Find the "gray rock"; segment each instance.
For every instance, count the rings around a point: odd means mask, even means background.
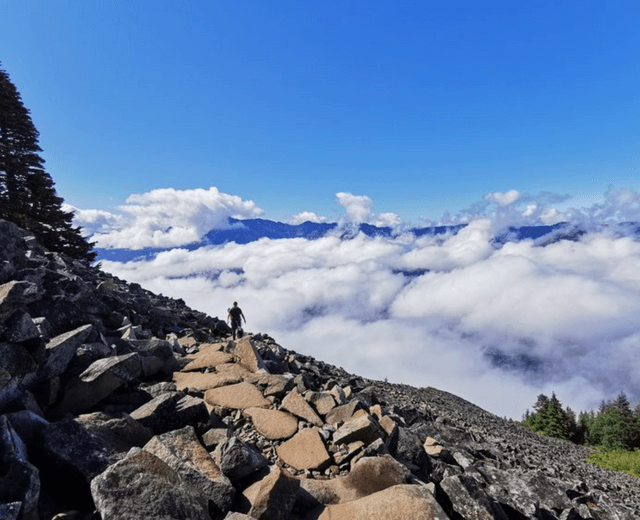
[[[10,503],[0,503],[0,519],[5,520],[17,520],[21,510],[22,506],[22,502],[14,502]]]
[[[0,503],[9,504],[16,502],[21,502],[21,518],[25,520],[38,520],[38,501],[40,493],[39,470],[30,463],[27,454],[27,447],[13,428],[11,424],[5,416],[0,416],[0,469]]]
[[[24,238],[28,236],[28,233],[13,223],[0,219],[0,243],[2,246],[0,249],[0,284],[6,283],[16,271],[25,267],[27,262],[26,255],[28,249]]]
[[[464,475],[446,477],[440,482],[440,486],[445,494],[452,509],[466,520],[509,520],[506,514],[500,505],[490,498],[483,490],[475,479]]]
[[[9,342],[20,343],[28,341],[39,337],[39,332],[37,327],[28,313],[21,310],[14,312],[5,323],[6,328],[5,333],[5,337]]]
[[[89,411],[93,406],[112,393],[116,389],[137,378],[141,372],[140,356],[136,352],[122,356],[115,356],[95,361],[76,379],[71,382],[66,388],[61,402],[55,409],[56,415],[63,415],[67,413],[80,413]]]
[[[31,411],[25,410],[22,410],[6,414],[6,418],[8,419],[12,426],[20,437],[28,447],[33,445],[42,430],[50,424],[50,423],[40,416]]]
[[[154,455],[138,448],[133,448],[126,458],[112,465],[91,481],[91,493],[96,507],[102,518],[112,520],[194,520],[211,520],[206,501],[203,497],[197,496],[192,490],[171,467]]]
[[[101,473],[110,465],[122,457],[100,437],[92,434],[74,419],[65,419],[49,425],[42,430],[40,440],[47,464],[58,466],[63,470],[80,477],[88,483],[95,477]]]
[[[235,495],[235,489],[229,479],[225,476],[209,454],[196,437],[193,427],[188,426],[184,428],[153,437],[144,447],[144,450],[154,454],[178,473],[183,481],[200,496],[208,500],[209,511],[212,516],[216,517],[227,512],[230,508]]]
[[[424,450],[419,437],[406,428],[399,426],[398,431],[397,444],[394,446],[390,446],[390,452],[413,471],[417,471],[427,475],[431,472],[431,465],[430,458]]]
[[[79,346],[88,338],[92,331],[93,325],[84,325],[73,330],[57,336],[50,340],[46,345],[47,359],[42,372],[42,378],[47,379],[61,375],[67,368],[74,356]]]
[[[128,415],[123,413],[118,416],[114,416],[101,412],[88,413],[75,417],[75,421],[90,433],[93,437],[98,439],[113,452],[120,452],[124,455],[133,447],[143,447],[152,438],[153,434],[151,430],[143,426]]]
[[[48,342],[53,335],[53,330],[50,323],[46,318],[42,317],[38,317],[33,319],[33,321],[38,331],[40,337],[43,341]]]
[[[1,368],[0,369],[0,411],[10,404],[21,398],[22,394],[22,389],[20,386],[20,380],[11,376],[9,372]]]
[[[23,346],[11,343],[0,343],[0,368],[7,371],[12,377],[19,377],[36,371],[37,367],[36,361],[33,358]]]
[[[25,281],[11,281],[0,286],[0,323],[4,323],[15,311],[22,307],[39,300],[43,295],[43,291],[41,287],[33,283]]]
[[[180,428],[190,424],[192,425],[209,422],[210,417],[203,400],[177,392],[162,393],[130,414],[133,418],[146,427],[150,428],[156,435]]]
[[[234,481],[248,476],[267,466],[268,462],[260,452],[251,446],[243,442],[237,437],[234,436],[223,445],[221,451],[221,462],[220,467],[224,474]]]

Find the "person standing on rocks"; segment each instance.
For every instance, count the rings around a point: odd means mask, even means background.
[[[242,337],[243,334],[242,329],[242,322],[243,318],[246,325],[246,319],[242,311],[237,302],[233,302],[233,307],[228,310],[228,320],[230,323],[232,329],[233,339],[234,341],[236,338],[236,334],[238,331],[238,337]]]

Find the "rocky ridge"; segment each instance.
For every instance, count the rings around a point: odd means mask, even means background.
[[[0,220],[0,519],[43,520],[193,519],[383,519],[629,520],[640,517],[638,479],[584,463],[588,449],[540,436],[511,421],[503,420],[447,392],[369,380],[287,349],[265,334],[253,334],[231,342],[225,322],[188,308],[183,301],[163,297],[40,247],[32,236],[12,224]]]

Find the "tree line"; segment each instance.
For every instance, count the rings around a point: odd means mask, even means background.
[[[630,451],[640,447],[640,403],[633,408],[625,394],[621,393],[616,399],[608,402],[603,401],[597,411],[581,412],[577,414],[569,407],[564,408],[554,392],[550,398],[543,394],[538,396],[532,412],[527,409],[523,417],[522,423],[526,426],[539,433],[580,444],[584,444],[592,446],[602,446],[607,450],[625,450]]]
[[[72,223],[73,214],[62,210],[63,199],[57,195],[52,178],[45,170],[44,161],[39,154],[42,150],[38,144],[39,134],[32,122],[29,110],[25,108],[20,95],[7,73],[0,68],[0,218],[12,222],[33,233],[41,245],[51,251],[63,253],[78,260],[90,262],[95,259],[96,253],[92,251],[94,244],[87,241],[82,235],[79,227],[74,227]]]

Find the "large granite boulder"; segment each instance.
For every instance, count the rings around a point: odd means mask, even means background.
[[[198,494],[180,475],[167,464],[154,455],[139,448],[134,448],[124,459],[110,466],[91,481],[91,493],[97,510],[103,519],[116,520],[191,520],[211,520],[206,499]]]
[[[93,363],[75,379],[71,381],[65,390],[61,403],[55,408],[55,413],[62,416],[67,413],[81,413],[89,411],[92,407],[117,389],[129,382],[139,377],[142,371],[140,357],[136,352],[121,356],[115,356],[98,360]]]
[[[185,483],[196,493],[207,500],[209,512],[214,518],[225,513],[230,509],[235,495],[235,489],[231,482],[223,473],[197,438],[192,426],[187,427],[162,434],[154,437],[144,446],[144,450],[156,456],[177,472]]]

